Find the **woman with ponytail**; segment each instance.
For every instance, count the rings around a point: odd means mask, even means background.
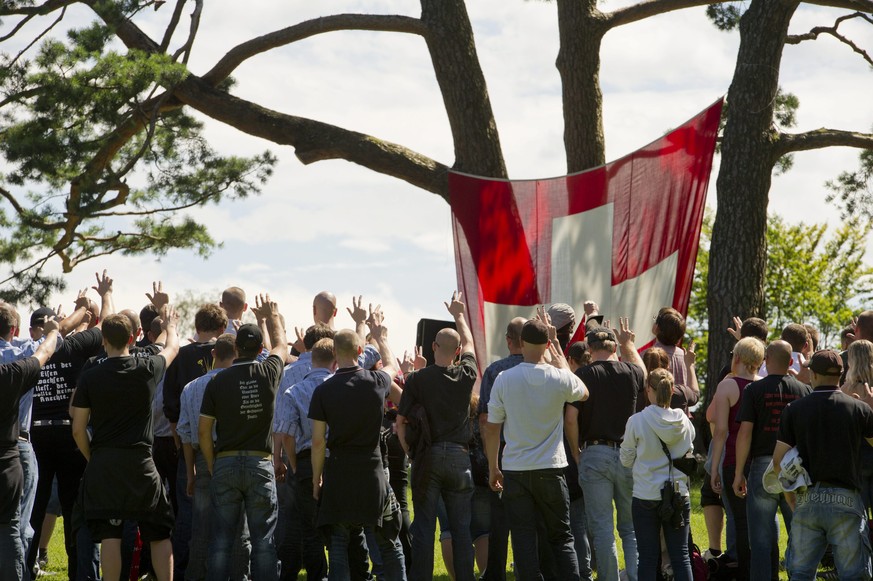
[[[664,450],[665,445],[672,458],[681,458],[691,449],[695,431],[689,419],[680,409],[670,409],[674,381],[672,374],[665,369],[655,369],[646,378],[646,394],[651,405],[629,418],[620,451],[621,462],[632,469],[634,485],[633,490],[632,511],[639,556],[638,563],[638,581],[652,581],[656,580],[660,551],[660,534],[662,527],[675,581],[692,581],[692,572],[688,546],[690,509],[688,477],[673,467]],[[682,524],[677,528],[663,524],[659,514],[663,487],[669,482],[683,499]]]

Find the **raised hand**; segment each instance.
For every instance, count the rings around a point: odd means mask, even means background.
[[[551,318],[544,304],[536,307],[536,318],[545,324],[548,329],[548,335],[550,343],[557,339],[557,330],[551,322]]]
[[[635,334],[629,325],[629,319],[626,317],[619,317],[619,329],[612,329],[613,333],[615,334],[619,344],[622,345],[635,342]]]
[[[453,292],[451,303],[445,301],[444,303],[449,313],[455,318],[457,318],[464,315],[466,310],[465,303],[462,302],[463,293],[457,290]]]
[[[599,308],[597,304],[593,301],[586,301],[583,306],[584,311],[586,316],[590,316],[599,314]]]
[[[107,276],[107,271],[105,268],[102,274],[102,276],[96,272],[95,275],[98,284],[92,287],[102,298],[107,292],[112,292],[112,287],[113,279]]]
[[[415,366],[414,365],[415,361],[414,357],[405,350],[403,356],[402,360],[399,362],[399,366],[402,373],[406,375],[415,370]]]
[[[742,320],[736,316],[732,316],[733,327],[727,329],[727,331],[734,339],[738,341],[742,338],[740,332],[742,324]]]
[[[359,295],[356,302],[354,295],[352,298],[352,308],[347,307],[347,311],[354,322],[356,326],[365,322],[368,317],[368,313],[362,306],[362,295]]]
[[[253,309],[258,317],[259,318],[269,318],[278,313],[277,303],[271,300],[269,293],[255,296],[255,309]]]
[[[296,339],[292,346],[298,353],[302,353],[306,351],[304,340],[305,332],[306,331],[302,328],[294,326],[294,328]]]
[[[422,350],[422,346],[415,346],[414,370],[418,370],[427,366],[427,359],[423,355]]]
[[[366,322],[372,338],[377,341],[387,334],[387,328],[383,326],[384,315],[379,304],[376,309],[372,309],[372,305],[370,305],[370,314]]]
[[[163,307],[165,305],[169,304],[169,295],[163,291],[162,281],[153,282],[153,294],[146,293],[145,295],[153,306],[155,306],[160,311]]]
[[[179,316],[175,309],[172,305],[164,305],[161,312],[161,327],[164,332],[171,328],[175,329],[179,320]]]
[[[75,303],[75,309],[83,308],[88,309],[90,305],[90,300],[87,296],[88,289],[86,288],[80,290],[76,298]]]
[[[693,366],[696,360],[696,355],[695,348],[696,346],[693,340],[690,345],[685,349],[684,360],[686,367]]]

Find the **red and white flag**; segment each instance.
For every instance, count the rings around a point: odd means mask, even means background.
[[[458,285],[464,293],[480,366],[507,355],[504,336],[508,322],[515,316],[533,317],[536,305],[563,302],[572,306],[581,325],[584,301],[593,300],[616,327],[618,317],[629,317],[640,347],[651,341],[652,318],[661,307],[670,305],[686,315],[722,104],[721,100],[683,125],[632,154],[604,166],[568,176],[541,180],[496,180],[452,172],[449,179]]]

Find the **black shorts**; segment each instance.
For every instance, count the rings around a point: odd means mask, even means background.
[[[704,473],[703,483],[701,487],[701,499],[700,501],[701,507],[712,506],[723,506],[721,496],[715,493],[711,486],[711,480],[708,473]]]
[[[88,519],[87,524],[93,540],[96,544],[106,539],[121,539],[123,530],[123,520],[117,519]],[[166,527],[141,520],[138,524],[142,542],[153,542],[168,539],[171,537],[172,530]]]

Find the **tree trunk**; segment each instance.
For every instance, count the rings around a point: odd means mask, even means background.
[[[506,178],[507,174],[497,129],[484,76],[478,59],[472,27],[463,0],[421,0],[422,12],[421,18],[427,30],[425,37],[450,124],[456,157],[453,169],[464,172],[497,178]]]
[[[753,0],[739,23],[741,39],[734,76],[728,94],[728,115],[722,145],[722,158],[717,183],[717,211],[713,227],[708,284],[709,352],[708,374],[709,380],[707,399],[711,398],[717,373],[727,361],[734,342],[726,331],[733,317],[764,316],[764,287],[768,196],[773,168],[777,157],[772,153],[777,135],[773,123],[774,98],[777,92],[782,53],[790,20],[799,4],[799,0]]]
[[[605,143],[602,119],[602,95],[599,83],[600,49],[603,36],[608,30],[604,15],[596,8],[596,0],[557,0],[560,48],[556,63],[562,82],[562,94],[564,125],[564,140],[568,174],[600,166],[605,164]]]

